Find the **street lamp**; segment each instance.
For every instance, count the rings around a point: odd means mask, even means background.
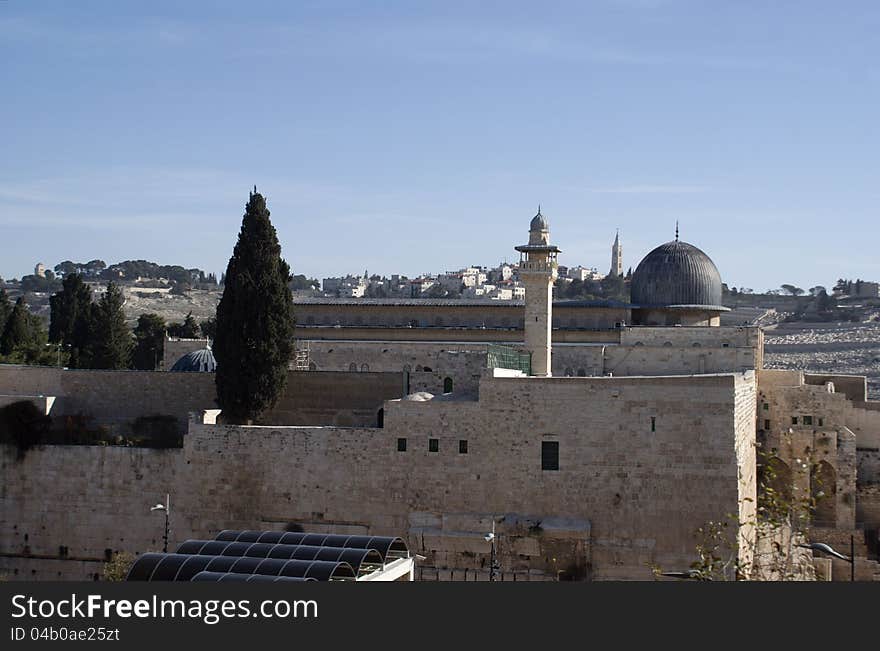
[[[493,516],[492,525],[492,531],[484,536],[484,540],[490,543],[490,566],[489,581],[495,581],[496,570],[500,568],[496,559],[495,534],[495,521]]]
[[[166,504],[159,503],[152,507],[151,507],[150,511],[164,511],[165,519],[163,552],[167,553],[169,533],[170,500],[170,494],[166,494]]]
[[[851,566],[851,582],[855,582],[855,571],[854,540],[854,536],[851,534],[850,556],[848,557],[836,551],[829,544],[815,542],[807,544],[800,544],[799,546],[803,548],[808,548],[815,551],[821,551],[841,560],[848,562]]]

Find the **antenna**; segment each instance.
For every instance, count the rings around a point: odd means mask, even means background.
[[[677,219],[676,221],[675,236],[675,240],[676,242],[679,241],[679,223]]]

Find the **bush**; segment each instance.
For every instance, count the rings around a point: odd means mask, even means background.
[[[133,555],[127,552],[114,552],[110,561],[104,563],[102,574],[103,580],[108,581],[124,581],[135,559]]]
[[[180,424],[176,417],[168,415],[141,416],[132,423],[133,439],[129,442],[137,447],[166,448],[182,447],[183,439]]]
[[[50,418],[44,414],[31,401],[19,401],[6,406],[0,409],[0,442],[15,445],[18,450],[18,459],[23,458],[27,449],[42,442],[48,433],[51,422]]]

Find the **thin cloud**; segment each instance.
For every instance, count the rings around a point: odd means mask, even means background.
[[[628,185],[597,187],[589,187],[583,188],[585,191],[596,194],[689,194],[710,192],[714,189],[708,186],[686,185],[647,185]]]

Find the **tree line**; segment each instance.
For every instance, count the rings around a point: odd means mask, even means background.
[[[294,317],[289,264],[281,257],[281,248],[263,196],[254,189],[246,205],[239,236],[223,278],[223,293],[214,318],[197,323],[190,312],[182,324],[166,325],[159,315],[142,313],[133,331],[127,327],[123,310],[123,296],[120,287],[112,279],[98,301],[92,301],[91,291],[77,268],[65,274],[61,288],[50,297],[50,323],[48,333],[39,318],[30,314],[22,297],[12,306],[4,290],[0,294],[0,361],[51,365],[53,353],[72,368],[120,369],[131,368],[155,369],[158,364],[165,333],[188,338],[201,334],[214,338],[213,350],[217,364],[215,379],[217,398],[225,423],[249,423],[275,404],[286,383],[289,362],[294,352]],[[91,261],[92,270],[101,269],[101,261]]]
[[[12,305],[5,290],[0,290],[0,362],[39,365],[62,365],[73,368],[155,370],[163,356],[165,335],[182,338],[213,338],[216,331],[216,318],[212,317],[198,323],[190,312],[182,323],[166,323],[162,317],[153,313],[141,314],[133,330],[129,330],[125,322],[122,291],[116,283],[109,282],[105,292],[97,302],[93,302],[91,290],[79,273],[64,277],[61,289],[50,298],[50,323],[47,331],[41,319],[29,311],[22,296]]]

